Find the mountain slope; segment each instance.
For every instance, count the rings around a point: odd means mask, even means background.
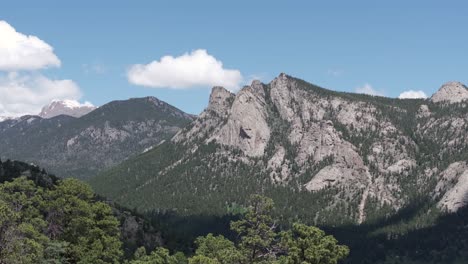
[[[38,115],[43,118],[50,118],[61,115],[66,115],[74,117],[80,117],[96,109],[96,107],[89,103],[81,104],[79,102],[71,100],[53,100],[50,104],[43,107],[41,111]]]
[[[144,210],[175,210],[183,214],[201,214],[205,213],[224,214],[237,204],[242,204],[249,193],[263,193],[275,199],[280,214],[287,218],[300,218],[312,223],[332,225],[378,221],[389,217],[401,210],[427,200],[434,209],[446,210],[452,208],[448,203],[463,205],[462,195],[450,196],[451,190],[466,190],[455,184],[442,184],[449,179],[464,185],[464,166],[459,166],[458,175],[444,173],[451,163],[462,160],[468,153],[465,141],[468,118],[464,101],[440,104],[429,100],[415,99],[404,100],[330,91],[282,74],[267,85],[255,81],[235,95],[220,87],[213,88],[208,107],[197,119],[167,142],[148,152],[126,161],[92,179],[91,182],[97,191],[129,206]],[[445,195],[449,196],[445,203],[440,199]]]
[[[118,205],[106,201],[107,204],[112,207],[112,213],[120,223],[119,225],[120,233],[120,238],[123,243],[123,249],[127,257],[132,255],[137,247],[144,246],[151,249],[162,245],[163,241],[161,234],[153,225],[140,215],[136,214],[132,211]],[[33,182],[35,186],[30,186],[29,193],[21,196],[19,188],[14,191],[17,195],[14,200],[9,201],[17,204],[17,213],[21,213],[25,211],[25,206],[30,206],[37,210],[43,210],[47,208],[43,203],[39,206],[34,203],[20,206],[26,197],[38,189],[43,188],[43,190],[56,190],[63,180],[55,176],[36,166],[19,161],[13,161],[9,160],[3,161],[0,160],[0,189],[4,183],[10,183],[23,177]],[[47,221],[51,221],[47,228],[40,228],[49,235],[53,224],[53,219],[61,214],[52,210],[46,210],[42,212]],[[91,200],[92,202],[105,201],[102,197],[98,197],[93,194]],[[0,236],[0,241],[5,242],[3,239],[10,242],[11,237],[5,237]],[[9,223],[1,222],[0,227],[5,231],[5,225]],[[78,195],[82,189],[77,190],[73,190],[75,195]],[[0,202],[4,202],[5,196],[0,195]],[[29,201],[38,201],[28,196]],[[79,213],[76,203],[73,208]],[[85,227],[81,232],[88,231]],[[20,244],[24,247],[29,246],[25,244]],[[1,211],[6,214],[8,211]],[[62,201],[67,201],[65,197]],[[22,219],[18,222],[26,221]],[[2,217],[8,216],[3,214]],[[55,232],[60,229],[56,228]]]
[[[115,101],[107,104],[79,118],[63,115],[46,119],[36,116],[24,116],[17,119],[0,122],[0,158],[21,159],[47,168],[52,172],[67,177],[85,178],[95,174],[100,170],[116,164],[129,157],[156,145],[162,141],[171,137],[181,128],[190,122],[193,117],[153,97],[137,98],[124,101]]]

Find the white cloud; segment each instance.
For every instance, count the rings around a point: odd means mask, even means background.
[[[412,90],[408,90],[401,93],[398,97],[398,98],[403,99],[412,99],[423,98],[427,98],[427,95],[422,91],[421,90],[417,91]]]
[[[27,114],[38,114],[43,106],[55,99],[60,100],[70,99],[71,100],[78,100],[82,94],[77,84],[70,80],[52,80],[40,74],[21,74],[13,72],[6,74],[0,75],[0,116],[19,116]]]
[[[194,87],[209,86],[223,86],[227,89],[233,91],[238,89],[243,78],[239,70],[229,69],[224,69],[221,62],[201,48],[190,53],[186,53],[178,57],[168,56],[164,56],[158,61],[153,61],[148,64],[140,64],[132,65],[127,72],[127,76],[130,83],[149,87],[160,88],[185,89]]]
[[[364,86],[358,87],[355,89],[356,93],[366,94],[376,96],[384,96],[384,93],[381,91],[374,89],[371,85],[366,83]]]
[[[12,26],[5,21],[0,20],[0,116],[6,116],[15,117],[27,114],[38,114],[42,107],[55,99],[60,100],[78,100],[81,96],[81,91],[77,84],[71,80],[52,80],[39,73],[38,70],[53,66],[60,67],[61,63],[58,57],[55,55],[51,46],[42,40],[35,36],[25,35],[16,31]]]
[[[12,26],[5,21],[0,20],[0,70],[6,71],[29,70],[35,70],[48,67],[49,66],[54,66],[58,67],[61,63],[57,56],[55,55],[51,46],[42,40],[35,36],[29,35],[25,35],[16,31]]]

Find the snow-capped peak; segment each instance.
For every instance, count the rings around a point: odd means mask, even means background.
[[[64,100],[60,100],[54,99],[53,101],[52,99],[51,105],[54,104],[60,104],[68,108],[74,109],[73,108],[89,107],[93,107],[95,106],[91,103],[87,101],[85,103],[81,103],[75,100],[67,100],[69,99]]]
[[[94,105],[89,102],[81,103],[75,100],[54,100],[48,105],[43,107],[39,115],[40,117],[45,118],[51,118],[55,116],[62,115],[66,115],[76,117],[80,117],[96,109]]]
[[[0,116],[0,122],[2,122],[8,120],[13,119],[13,117],[5,116]]]

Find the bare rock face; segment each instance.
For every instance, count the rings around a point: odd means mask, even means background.
[[[215,131],[219,130],[224,119],[226,119],[230,111],[233,102],[235,98],[235,95],[222,87],[213,87],[207,108],[194,120],[190,126],[179,131],[172,139],[173,142],[189,143],[197,139],[205,139],[210,136]]]
[[[434,195],[437,197],[442,196],[438,203],[438,207],[449,212],[456,212],[460,208],[468,204],[468,165],[464,162],[456,162],[449,165],[449,167],[440,174],[440,179],[436,187]]]
[[[225,116],[228,112],[230,108],[235,95],[224,88],[222,87],[214,87],[211,94],[210,95],[209,104],[207,110],[209,111],[213,111],[217,114],[221,116]]]
[[[417,113],[417,117],[420,118],[426,118],[430,116],[431,114],[430,110],[428,106],[424,104],[425,105],[421,105]]]
[[[50,118],[61,115],[66,115],[74,117],[80,117],[96,109],[96,107],[89,103],[80,104],[79,102],[72,100],[54,100],[48,105],[43,107],[39,115],[40,117],[45,118]]]
[[[267,168],[272,170],[270,177],[274,182],[281,183],[287,182],[288,179],[290,175],[289,162],[290,164],[289,160],[285,159],[286,150],[281,146],[277,146],[275,152],[275,154],[271,157],[269,161],[268,160]]]
[[[433,94],[430,100],[433,102],[438,103],[436,102],[456,103],[461,102],[468,99],[468,88],[463,84],[459,82],[449,82],[445,84],[434,94]]]
[[[264,154],[264,151],[270,137],[270,130],[267,121],[267,114],[266,110],[265,93],[263,85],[258,82],[253,82],[251,86],[244,87],[236,96],[232,105],[227,122],[210,140],[215,140],[222,144],[235,147],[241,149],[247,156],[260,156]]]

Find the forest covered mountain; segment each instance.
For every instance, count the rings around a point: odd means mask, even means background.
[[[224,235],[236,241],[228,225],[244,214],[251,195],[260,194],[272,198],[275,204],[273,214],[282,229],[290,228],[295,221],[320,226],[350,248],[351,253],[342,263],[463,263],[468,257],[464,252],[468,185],[467,143],[468,119],[466,102],[463,96],[468,90],[463,84],[455,82],[446,83],[429,99],[396,99],[330,91],[282,73],[267,85],[256,81],[234,94],[221,87],[213,87],[207,109],[198,117],[190,116],[152,97],[111,102],[80,118],[63,115],[45,119],[33,115],[0,122],[2,157],[15,157],[47,165],[66,176],[88,177],[104,168],[123,162],[91,178],[90,183],[99,195],[110,198],[114,216],[119,220],[121,231],[120,239],[127,257],[142,244],[150,250],[163,243],[173,252],[180,250],[193,256],[196,238],[211,233]],[[25,176],[43,189],[55,186],[59,180],[28,164],[8,161],[3,163],[1,172],[13,164],[17,175]],[[415,243],[422,236],[427,238],[423,244]],[[131,211],[117,205],[136,209]],[[166,251],[154,251],[166,255]],[[137,216],[136,211],[145,216]]]
[[[67,115],[61,115],[45,118],[38,116],[24,116],[14,119],[8,119],[0,123],[0,158],[22,160],[36,164],[64,177],[86,178],[95,174],[102,169],[115,165],[129,157],[142,152],[173,136],[177,131],[192,121],[193,117],[170,105],[153,97],[137,98],[121,101],[114,101],[104,105],[78,118]],[[50,113],[44,108],[45,117]]]
[[[172,264],[205,263],[273,263],[292,263],[317,260],[324,264],[335,264],[349,254],[348,246],[338,244],[338,240],[317,228],[296,222],[290,230],[280,230],[271,214],[274,205],[270,198],[253,195],[244,213],[231,223],[231,230],[239,235],[233,242],[220,235],[204,234],[191,243],[197,250],[186,251],[189,255],[162,247],[161,233],[155,231],[154,226],[144,218],[132,212],[96,196],[88,185],[75,179],[60,179],[35,166],[21,162],[8,160],[4,162],[0,161],[0,263],[10,264],[57,263],[63,264],[81,263]],[[166,229],[176,230],[177,226],[172,226]]]
[[[234,95],[220,86],[213,88],[208,107],[198,118],[168,141],[92,178],[91,183],[98,192],[140,211],[157,213],[170,212],[189,217],[196,215],[228,215],[239,210],[251,193],[260,193],[274,199],[276,206],[276,214],[285,224],[298,219],[303,222],[321,226],[333,233],[352,248],[349,263],[443,263],[461,263],[468,259],[462,250],[467,241],[459,236],[464,233],[468,186],[465,179],[468,174],[467,155],[468,108],[464,96],[468,91],[466,86],[457,82],[446,83],[429,99],[396,99],[326,90],[282,73],[267,85],[256,81]],[[415,243],[421,236],[428,237],[424,245]]]
[[[198,118],[168,141],[93,178],[91,182],[98,192],[126,205],[143,211],[158,210],[174,210],[181,214],[210,214],[223,215],[245,201],[249,194],[262,193],[274,199],[280,213],[286,220],[298,218],[310,223],[331,226],[382,221],[415,204],[425,203],[427,214],[446,211],[453,212],[466,204],[466,186],[465,182],[468,120],[466,102],[451,99],[459,97],[458,92],[464,92],[467,87],[455,82],[446,84],[430,100],[412,99],[405,100],[337,92],[324,89],[282,73],[267,85],[256,81],[234,94],[220,87],[213,88],[208,107]]]

